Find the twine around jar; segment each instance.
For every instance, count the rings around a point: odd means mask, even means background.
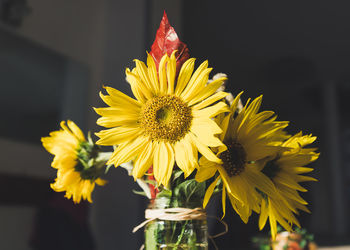
[[[177,207],[177,208],[154,209],[146,209],[145,212],[145,216],[146,220],[137,226],[133,229],[133,234],[148,223],[152,221],[157,219],[162,220],[176,221],[193,220],[203,220],[207,217],[205,212],[206,211],[201,208],[193,208],[195,209]]]

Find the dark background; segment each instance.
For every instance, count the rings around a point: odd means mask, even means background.
[[[350,116],[348,101],[350,94],[350,28],[349,2],[339,0],[277,1],[142,0],[123,1],[103,0],[99,1],[87,0],[54,1],[32,0],[1,0],[0,5],[0,160],[0,249],[20,250],[31,249],[65,249],[80,250],[139,249],[142,243],[142,232],[131,234],[132,228],[143,220],[143,212],[147,202],[131,192],[137,187],[124,169],[112,169],[106,178],[110,181],[107,186],[94,190],[94,204],[74,205],[49,189],[49,183],[53,181],[55,173],[49,166],[52,158],[40,145],[40,138],[58,127],[58,121],[65,119],[72,119],[85,130],[99,131],[95,123],[97,118],[91,107],[102,105],[97,94],[105,84],[130,94],[124,75],[125,67],[130,67],[134,58],[145,60],[145,51],[150,49],[164,9],[182,41],[188,44],[191,55],[196,58],[198,63],[208,59],[214,73],[223,72],[229,76],[228,89],[235,94],[244,89],[243,100],[263,94],[263,109],[275,110],[281,120],[291,120],[289,131],[293,133],[300,131],[318,136],[317,145],[321,153],[320,159],[313,164],[315,177],[320,181],[305,186],[311,191],[303,196],[310,202],[311,215],[301,214],[301,224],[316,236],[316,240],[321,246],[350,244],[350,220],[348,215],[350,196]],[[229,233],[215,241],[221,249],[248,249],[251,245],[250,239],[258,234],[256,218],[252,218],[245,226],[234,213],[228,213],[225,220],[230,226]],[[209,220],[211,234],[222,231],[221,224]],[[209,213],[220,215],[219,202],[212,201]]]

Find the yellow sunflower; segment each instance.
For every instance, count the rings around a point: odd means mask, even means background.
[[[218,122],[223,131],[220,138],[225,145],[216,148],[217,157],[221,159],[222,163],[212,162],[207,159],[201,158],[199,163],[200,165],[196,176],[196,180],[201,182],[213,177],[218,170],[219,174],[213,183],[207,189],[204,199],[204,207],[206,206],[218,181],[221,179],[223,183],[222,198],[224,216],[225,214],[226,192],[233,207],[246,224],[252,211],[260,212],[259,205],[260,197],[256,190],[260,190],[273,196],[276,191],[272,182],[252,163],[261,159],[274,155],[280,150],[280,146],[275,146],[276,141],[286,137],[283,130],[288,124],[288,122],[279,122],[275,121],[274,112],[270,111],[258,112],[262,99],[261,95],[249,104],[249,100],[236,117],[234,117],[240,97],[242,93],[240,93],[231,104],[230,112],[227,116],[219,115]]]
[[[152,56],[148,55],[147,66],[139,60],[135,60],[136,66],[132,71],[126,68],[126,76],[136,100],[110,87],[106,87],[107,95],[99,94],[108,107],[94,109],[102,117],[97,120],[97,124],[111,129],[101,131],[95,134],[101,139],[96,144],[103,145],[117,145],[108,163],[117,166],[123,163],[134,160],[134,167],[132,173],[135,179],[142,177],[152,164],[153,166],[153,174],[158,183],[167,186],[175,163],[184,173],[186,178],[197,167],[198,151],[205,157],[217,163],[222,161],[208,148],[222,146],[222,142],[214,135],[223,132],[211,118],[228,110],[227,104],[218,101],[225,97],[227,93],[223,92],[215,92],[226,78],[220,78],[208,84],[207,83],[209,75],[212,69],[208,67],[208,61],[203,62],[193,74],[195,58],[188,59],[181,68],[176,80],[176,61],[175,52],[169,57],[165,53],[160,62],[158,72]]]
[[[264,227],[268,217],[269,219],[272,236],[275,237],[277,230],[277,222],[287,230],[291,232],[293,223],[299,227],[300,225],[294,214],[298,214],[298,209],[303,211],[310,212],[306,207],[307,203],[304,199],[300,197],[298,191],[304,192],[308,191],[300,185],[299,182],[310,181],[316,181],[316,179],[309,176],[301,175],[310,172],[314,169],[305,166],[314,161],[319,157],[319,153],[315,152],[316,148],[304,148],[315,141],[316,137],[309,135],[304,135],[304,137],[301,132],[286,140],[281,146],[286,149],[273,156],[256,164],[260,165],[260,167],[265,175],[272,180],[276,187],[277,191],[277,196],[271,197],[267,194],[261,192],[261,212],[259,220],[259,226],[260,230]]]
[[[51,166],[57,170],[57,177],[54,182],[50,185],[53,190],[57,192],[66,192],[65,196],[69,199],[72,198],[75,203],[79,203],[82,198],[92,203],[91,194],[95,186],[95,183],[99,185],[104,185],[105,181],[99,178],[100,174],[102,173],[101,168],[104,162],[96,162],[95,156],[97,154],[95,146],[90,142],[86,142],[84,135],[78,126],[73,121],[67,121],[68,128],[66,125],[64,120],[60,123],[62,130],[51,132],[50,136],[41,138],[42,144],[47,151],[55,156],[52,162]]]

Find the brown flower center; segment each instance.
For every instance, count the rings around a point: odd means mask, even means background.
[[[220,158],[223,162],[223,166],[227,173],[230,177],[238,175],[244,171],[246,160],[246,153],[243,147],[240,143],[233,141],[228,141],[228,142],[224,144],[227,146],[227,150],[223,152],[219,155]]]
[[[189,132],[191,124],[192,119],[192,115],[191,108],[186,104],[178,97],[169,95],[164,96],[156,97],[148,101],[141,112],[140,123],[145,132],[151,139],[156,141],[163,140],[171,142],[175,142],[180,140]]]

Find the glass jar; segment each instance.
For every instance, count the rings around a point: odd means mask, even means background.
[[[203,250],[208,250],[208,228],[206,219],[194,220],[182,220],[178,221],[157,219],[148,223],[145,228],[145,250],[157,250],[159,249],[166,250]],[[158,209],[169,208],[169,199],[165,198],[159,198],[152,200],[148,208],[149,209]],[[201,207],[200,203],[199,206],[195,206],[196,204],[191,204],[188,208]]]

